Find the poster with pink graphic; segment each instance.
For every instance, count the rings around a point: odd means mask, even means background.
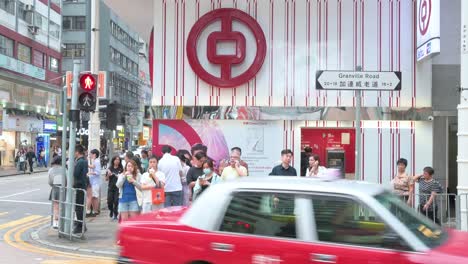
[[[283,148],[283,129],[281,121],[258,121],[224,120],[153,120],[153,153],[160,156],[162,146],[167,145],[171,146],[175,151],[182,149],[190,150],[191,146],[198,143],[202,143],[208,147],[208,156],[218,164],[221,160],[228,158],[232,147],[240,147],[242,150],[242,159],[249,164],[249,176],[267,176],[271,169],[279,163],[280,157],[280,153]]]

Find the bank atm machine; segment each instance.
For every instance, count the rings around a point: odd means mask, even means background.
[[[345,150],[342,148],[327,148],[326,151],[326,157],[327,167],[330,168],[337,169],[341,171],[341,177],[345,179]]]

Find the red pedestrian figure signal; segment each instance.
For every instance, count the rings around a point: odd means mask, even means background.
[[[85,90],[88,91],[94,90],[96,87],[96,80],[93,74],[82,74],[80,78],[80,87]]]
[[[78,100],[79,110],[87,112],[91,112],[95,111],[96,107],[97,97],[97,75],[92,74],[88,73],[81,73],[79,79],[80,88],[78,95]]]

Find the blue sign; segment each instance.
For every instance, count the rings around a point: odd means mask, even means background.
[[[37,138],[36,139],[36,152],[38,164],[40,166],[44,165],[49,163],[50,151],[50,135],[48,134],[39,134]],[[41,154],[42,151],[44,151],[43,156]],[[45,160],[45,164],[43,160],[43,158]]]
[[[54,120],[44,120],[43,123],[43,133],[51,134],[55,134],[57,131],[57,122]]]

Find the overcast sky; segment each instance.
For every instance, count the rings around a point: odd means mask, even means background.
[[[104,0],[105,3],[129,25],[135,31],[146,41],[149,42],[149,37],[153,23],[153,0]]]

